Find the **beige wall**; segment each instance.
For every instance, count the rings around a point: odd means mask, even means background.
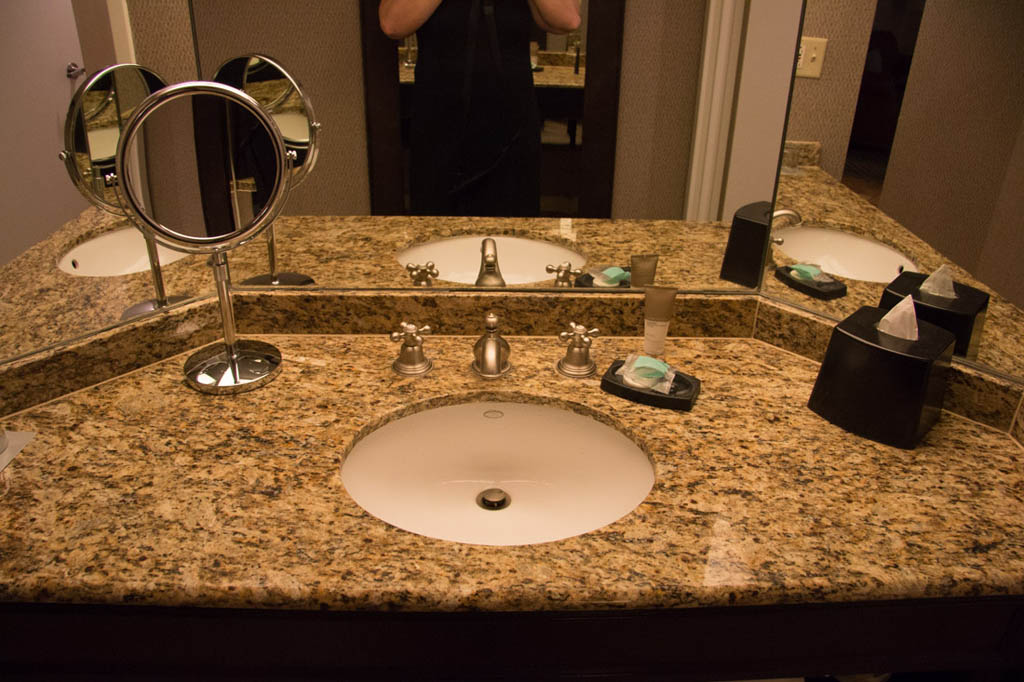
[[[263,53],[276,59],[300,82],[311,99],[317,119],[322,123],[320,155],[313,173],[291,195],[284,210],[287,214],[344,215],[369,214],[370,203],[359,13],[359,3],[353,1],[321,0],[221,0],[194,3],[196,30],[203,78],[212,78],[216,69],[228,59],[254,52]]]
[[[1024,82],[1021,71],[1024,60],[1024,5],[1018,0],[990,0],[968,3],[957,0],[928,0],[925,7],[900,118],[879,207],[934,246],[939,251],[1018,304],[1024,306],[1024,279],[1020,276],[1024,250],[1024,193],[1020,175],[1024,172]]]
[[[70,60],[82,65],[72,8],[67,0],[48,2],[0,3],[0,57],[6,65],[6,87],[11,95],[0,108],[0,129],[4,130],[6,162],[3,182],[0,186],[0,204],[4,209],[0,230],[0,264],[6,263],[34,244],[45,238],[84,209],[88,204],[71,183],[63,163],[56,158],[63,146],[63,121],[78,81],[68,80],[64,69]],[[0,308],[10,293],[0,291]]]
[[[700,70],[706,0],[644,0],[626,2],[612,217],[651,218],[682,218],[689,170],[696,102],[699,91]]]
[[[191,22],[187,0],[126,0],[132,31],[137,63],[155,71],[169,84],[196,79],[198,75],[192,38]]]
[[[842,176],[877,0],[806,0],[803,36],[828,38],[821,79],[799,78],[795,80],[787,133],[788,140],[818,141],[822,144],[821,167],[837,179]]]

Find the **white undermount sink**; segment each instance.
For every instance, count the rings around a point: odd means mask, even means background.
[[[480,269],[482,241],[488,237],[495,240],[499,267],[506,285],[525,284],[553,280],[554,276],[546,271],[546,265],[556,265],[568,261],[575,268],[583,267],[587,259],[581,254],[568,248],[548,242],[516,237],[482,235],[450,238],[412,246],[398,253],[396,258],[404,266],[410,263],[422,265],[432,261],[439,272],[438,279],[456,283],[475,284]]]
[[[888,283],[897,277],[902,270],[916,272],[918,268],[914,262],[896,250],[873,240],[842,231],[820,227],[799,226],[775,230],[772,235],[783,240],[779,247],[784,254],[800,263],[815,264],[827,273],[840,277],[871,282]]]
[[[124,275],[148,271],[150,266],[144,237],[138,229],[130,227],[109,232],[80,244],[69,251],[58,261],[59,270],[72,275],[99,277]],[[166,265],[186,257],[188,254],[157,246],[160,265]]]
[[[390,422],[362,439],[345,458],[341,471],[342,481],[350,496],[370,514],[399,528],[432,538],[484,545],[524,545],[559,540],[598,529],[625,516],[644,500],[654,484],[654,470],[649,458],[630,439],[613,428],[588,417],[551,406],[505,402],[475,402],[430,409]]]

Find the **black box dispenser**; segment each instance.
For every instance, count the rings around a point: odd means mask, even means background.
[[[739,208],[734,215],[720,273],[720,278],[750,288],[757,288],[761,284],[769,247],[772,218],[771,203],[762,201],[745,205]]]
[[[888,311],[865,305],[841,322],[834,328],[808,404],[810,409],[827,420],[853,433],[884,444],[911,450],[935,423],[941,411],[954,344],[954,335],[946,330],[924,321],[918,321],[919,340],[909,341],[878,331],[877,324]]]
[[[920,291],[920,287],[929,275],[913,272],[903,272],[883,290],[879,307],[888,310],[909,294],[913,297],[916,317],[952,332],[957,337],[953,354],[976,360],[989,301],[989,294],[970,286],[953,282],[956,298],[949,299]]]

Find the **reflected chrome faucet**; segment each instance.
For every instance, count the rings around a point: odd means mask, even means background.
[[[771,230],[774,231],[776,220],[780,218],[791,218],[792,222],[791,225],[798,225],[802,223],[802,217],[796,210],[785,208],[780,209],[776,209],[772,214]],[[785,240],[781,237],[772,236],[771,242],[777,245],[782,245]]]
[[[481,249],[481,263],[479,272],[475,283],[477,286],[490,287],[505,287],[506,285],[499,268],[496,244],[493,238],[486,238],[482,240]]]

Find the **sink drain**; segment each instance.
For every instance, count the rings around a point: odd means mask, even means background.
[[[511,500],[508,494],[503,490],[496,488],[491,488],[485,490],[478,494],[476,501],[477,505],[486,510],[500,510],[509,506]]]

